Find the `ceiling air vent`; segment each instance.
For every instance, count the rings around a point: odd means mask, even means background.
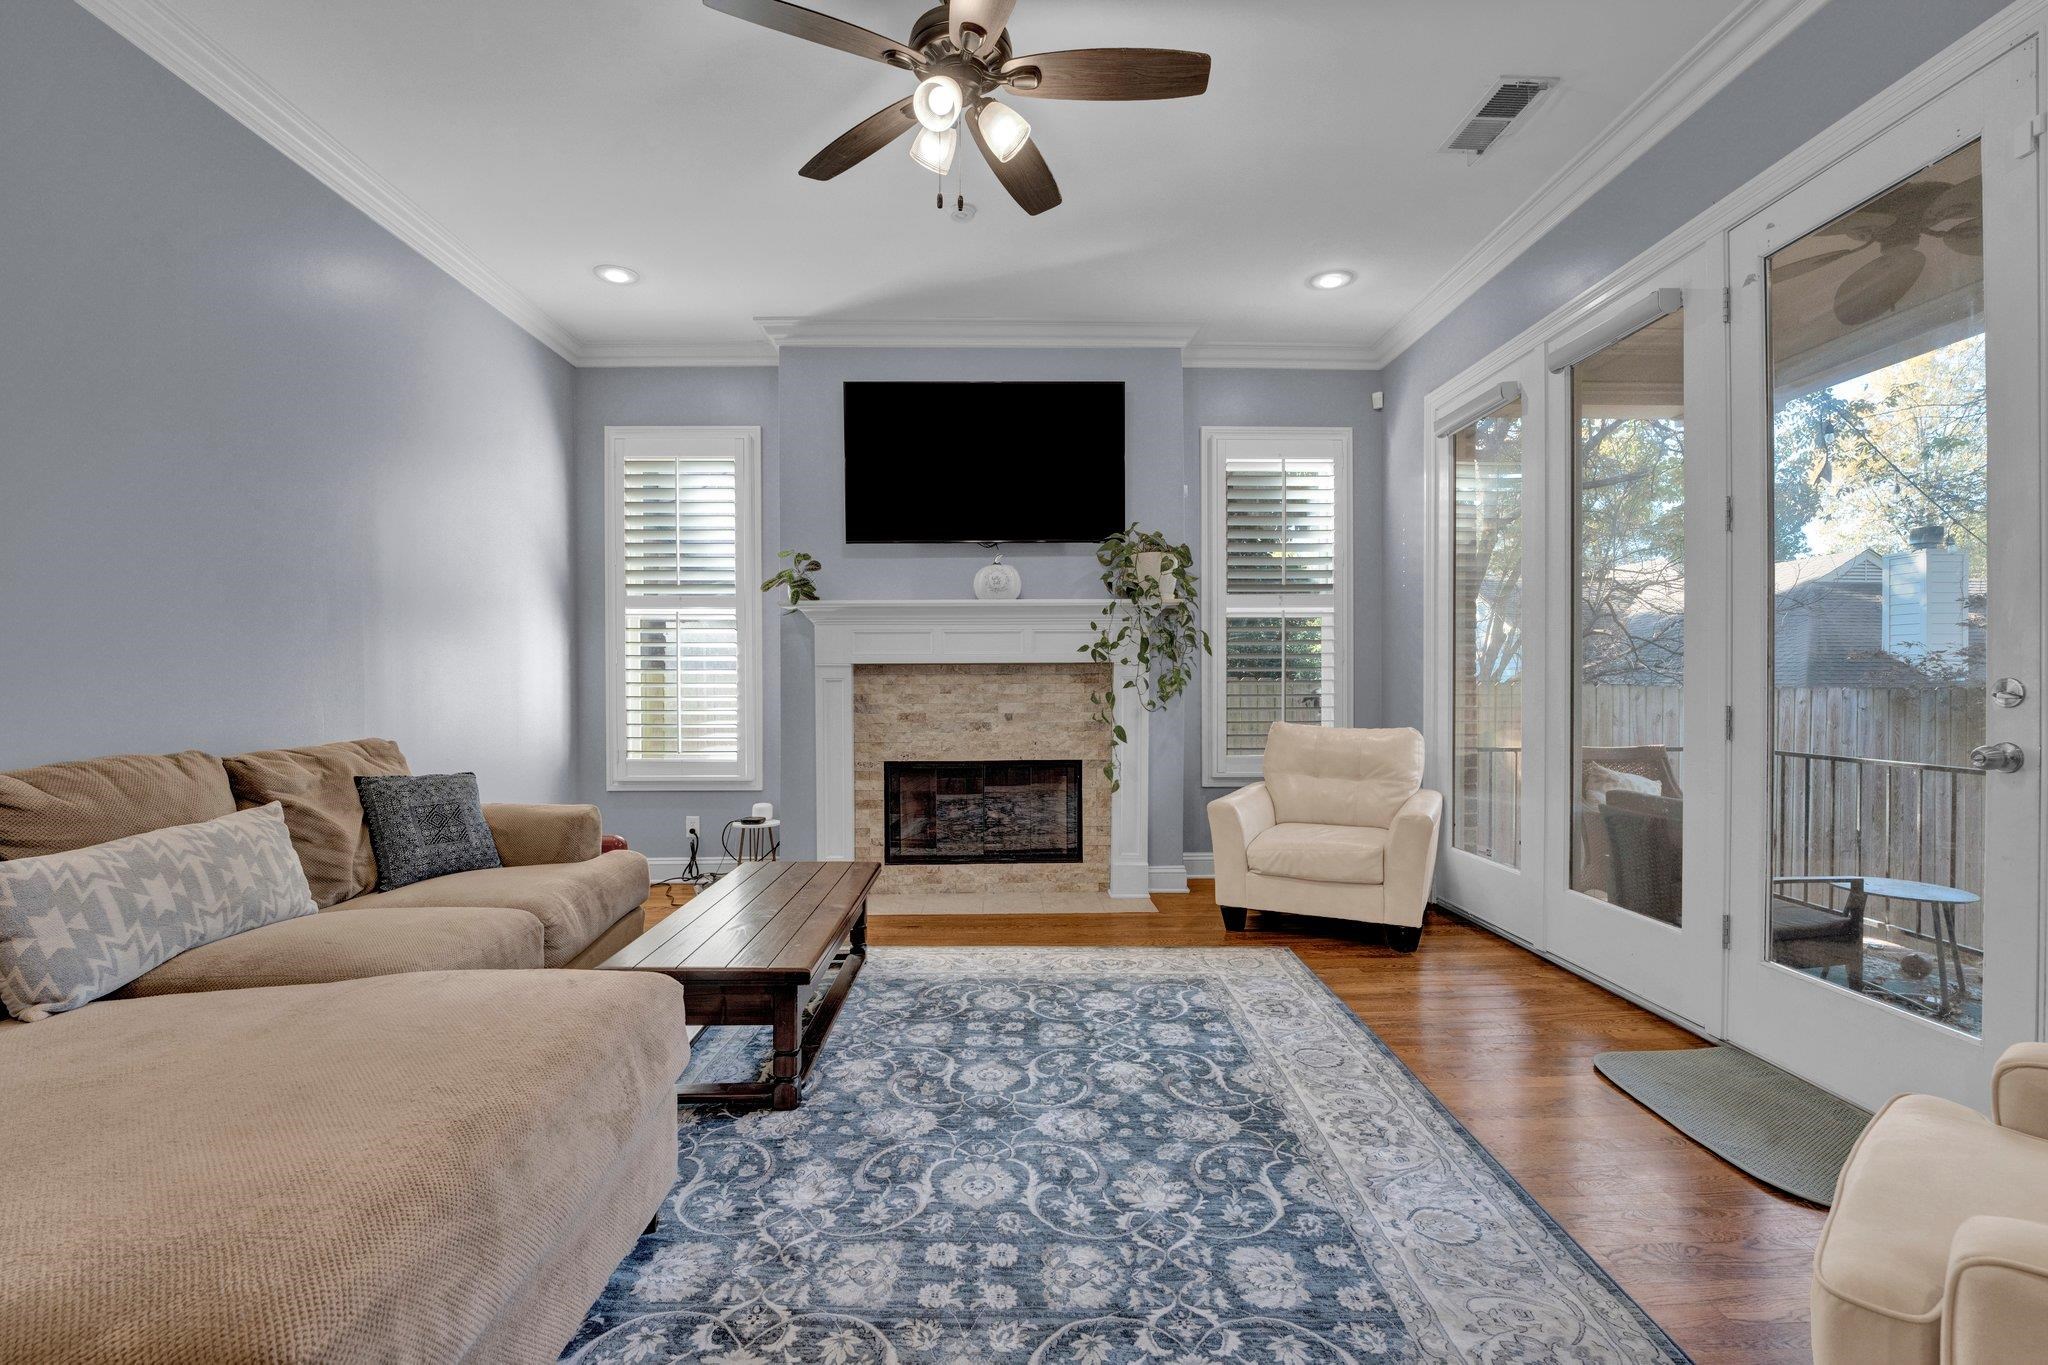
[[[1549,90],[1558,85],[1558,77],[1504,77],[1474,113],[1444,146],[1442,150],[1481,155],[1487,151]]]

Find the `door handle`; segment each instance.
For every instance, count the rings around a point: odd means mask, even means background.
[[[2019,771],[2024,765],[2024,750],[2017,744],[2010,742],[2000,742],[1976,746],[1969,755],[1971,767],[1980,771]]]

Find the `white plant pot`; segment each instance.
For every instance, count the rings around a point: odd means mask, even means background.
[[[1138,579],[1162,605],[1177,602],[1177,582],[1172,576],[1174,569],[1178,567],[1173,557],[1162,552],[1138,552],[1134,557]]]

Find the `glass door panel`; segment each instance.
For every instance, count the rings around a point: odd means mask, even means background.
[[[1733,930],[1726,996],[1729,1040],[1870,1108],[1908,1089],[1985,1106],[1992,1063],[2006,1043],[2040,1036],[2042,608],[2039,155],[2011,156],[2007,134],[2039,108],[2032,45],[2011,51],[1773,204],[1730,234],[1737,488],[1735,677],[1738,689],[1730,873]]]
[[[1567,702],[1548,720],[1551,751],[1566,755],[1547,782],[1545,845],[1557,854],[1544,884],[1548,950],[1589,974],[1710,1034],[1721,1026],[1723,980],[1720,911],[1726,896],[1728,574],[1725,335],[1719,311],[1726,258],[1717,240],[1594,311],[1548,347],[1553,447],[1566,452],[1549,501],[1565,531],[1549,577],[1553,617],[1572,624],[1549,640],[1546,670]]]
[[[1974,1037],[1983,1031],[1985,773],[1970,767],[1970,751],[1984,741],[1990,610],[1988,405],[1981,146],[1974,141],[1774,252],[1767,261],[1767,332],[1770,347],[1773,591],[1770,961]]]
[[[1452,548],[1451,847],[1512,867],[1520,866],[1525,704],[1523,638],[1523,405],[1519,399],[1455,433],[1451,438],[1454,542]]]
[[[1570,886],[1582,894],[1671,925],[1681,924],[1684,815],[1681,775],[1684,746],[1686,513],[1684,309],[1670,313],[1574,365],[1570,371],[1574,502],[1574,642],[1572,704]]]

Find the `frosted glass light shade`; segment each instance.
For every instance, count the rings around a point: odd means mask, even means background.
[[[1014,110],[992,99],[983,105],[979,114],[979,129],[990,152],[1001,162],[1008,162],[1018,153],[1029,139],[1031,131],[1029,123]]]
[[[935,173],[944,176],[950,169],[958,146],[958,131],[956,127],[938,131],[921,127],[910,144],[910,156],[918,164]]]
[[[955,126],[960,118],[964,101],[960,85],[952,77],[940,75],[927,78],[917,86],[913,99],[913,113],[924,128],[936,132],[944,131]]]

